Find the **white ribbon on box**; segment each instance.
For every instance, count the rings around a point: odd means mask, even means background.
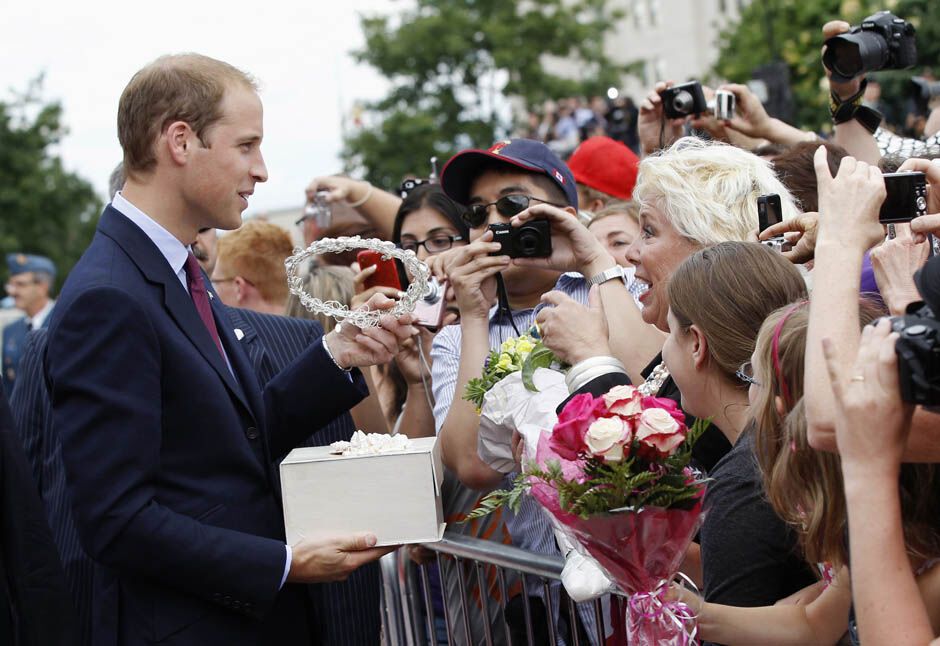
[[[518,432],[524,440],[524,458],[534,460],[539,437],[544,432],[550,432],[557,421],[556,407],[569,396],[564,373],[539,367],[532,377],[538,392],[529,391],[522,382],[522,372],[512,373],[497,383],[484,397],[478,436],[478,454],[482,461],[495,470],[507,474],[517,470],[512,448],[513,433]],[[561,577],[562,583],[573,601],[582,602],[597,598],[613,590],[613,584],[600,569],[594,560],[581,553],[579,543],[545,510],[546,516],[551,520],[559,547],[566,560]]]

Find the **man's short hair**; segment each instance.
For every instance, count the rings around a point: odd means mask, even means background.
[[[124,152],[124,169],[128,176],[150,170],[156,163],[154,144],[162,131],[175,121],[187,122],[202,143],[207,146],[206,136],[208,129],[222,117],[222,102],[226,89],[234,85],[241,85],[257,91],[257,85],[249,75],[226,63],[206,56],[191,53],[161,57],[136,73],[125,88],[119,101],[118,118],[118,137]]]
[[[251,220],[238,229],[220,237],[217,244],[217,257],[231,277],[240,276],[256,287],[265,301],[269,303],[286,303],[288,292],[286,269],[284,262],[293,252],[293,244],[289,234],[283,229],[271,223],[259,220]]]

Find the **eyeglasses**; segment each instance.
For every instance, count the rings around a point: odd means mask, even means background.
[[[754,377],[754,373],[752,364],[749,360],[748,362],[743,363],[735,373],[735,376],[741,381],[750,385],[760,386],[761,385]]]
[[[443,252],[452,248],[454,242],[462,241],[464,237],[457,235],[438,235],[422,241],[410,240],[403,240],[399,246],[404,250],[416,253],[420,247],[424,247],[429,254],[434,254]]]
[[[501,197],[494,202],[486,204],[477,204],[470,206],[461,217],[470,228],[475,229],[484,225],[487,221],[489,208],[495,205],[498,213],[505,217],[514,217],[529,207],[532,200],[561,208],[565,205],[555,204],[546,200],[525,195],[516,194]]]

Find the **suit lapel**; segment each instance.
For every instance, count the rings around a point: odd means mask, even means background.
[[[211,293],[210,303],[216,322],[218,330],[233,370],[240,383],[245,385],[241,392],[245,402],[254,415],[256,422],[263,422],[264,405],[258,378],[253,366],[255,362],[249,358],[249,352],[244,351],[247,346],[243,345],[248,339],[249,333],[253,339],[255,334],[243,317],[237,316],[237,310],[225,306],[210,285],[207,290]],[[234,332],[234,327],[239,327],[245,335],[240,342]],[[241,319],[237,324],[233,325],[235,319]]]
[[[99,230],[120,245],[149,281],[163,286],[165,307],[178,326],[212,367],[233,394],[247,410],[253,413],[260,409],[252,407],[244,391],[237,382],[217,348],[190,297],[160,251],[145,233],[131,221],[108,204],[98,225]],[[217,325],[224,340],[223,329],[232,338],[231,326],[224,315],[220,317],[214,302],[219,299],[214,295],[212,303]],[[235,369],[234,355],[238,355],[237,345],[231,342],[225,347]]]

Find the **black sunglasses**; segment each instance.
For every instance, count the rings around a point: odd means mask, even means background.
[[[461,216],[463,220],[470,228],[475,229],[484,225],[487,221],[489,208],[494,205],[498,213],[505,217],[514,217],[529,207],[532,200],[561,208],[566,206],[557,204],[538,198],[520,194],[505,195],[494,202],[486,204],[476,204],[469,207]]]

